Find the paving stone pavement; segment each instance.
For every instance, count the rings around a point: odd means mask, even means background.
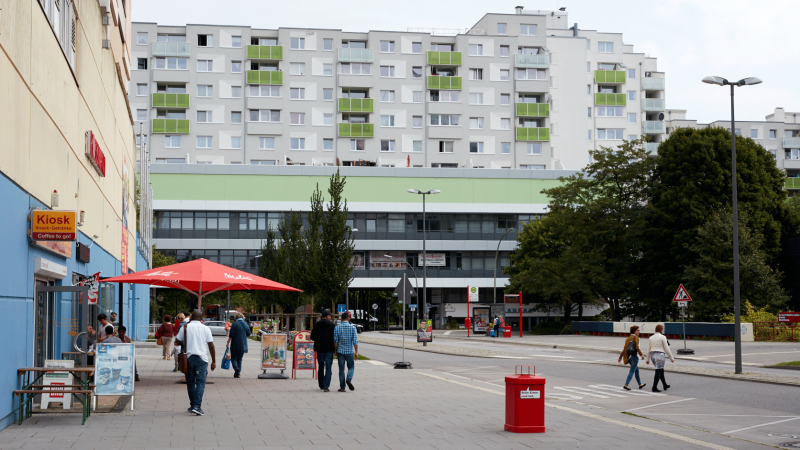
[[[0,449],[14,448],[59,449],[175,449],[240,449],[261,448],[298,450],[303,449],[412,449],[416,450],[497,449],[687,449],[691,448],[734,449],[765,448],[752,442],[646,419],[575,402],[553,401],[546,410],[546,434],[516,434],[503,431],[505,404],[502,388],[424,370],[395,370],[389,365],[367,361],[357,361],[354,380],[355,392],[337,393],[335,372],[331,393],[321,393],[309,371],[298,372],[298,380],[258,380],[258,352],[245,356],[243,378],[233,379],[231,371],[216,370],[208,377],[215,383],[206,386],[203,408],[207,415],[200,417],[187,414],[188,400],[185,385],[175,383],[181,374],[171,372],[174,362],[161,360],[159,349],[137,349],[137,361],[142,382],[136,384],[135,410],[118,413],[94,414],[83,427],[77,414],[36,415],[21,426],[12,425],[0,432]]]

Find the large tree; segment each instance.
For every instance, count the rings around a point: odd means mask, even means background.
[[[320,272],[321,276],[320,288],[329,298],[332,309],[335,301],[344,299],[347,288],[352,280],[352,271],[351,260],[354,248],[354,241],[351,228],[348,224],[348,211],[347,202],[343,195],[347,177],[341,177],[338,171],[331,176],[328,191],[329,199],[322,224],[320,236],[321,242]]]

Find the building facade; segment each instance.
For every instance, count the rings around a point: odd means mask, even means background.
[[[588,149],[619,145],[625,139],[647,135],[655,146],[664,137],[665,75],[657,70],[657,59],[644,56],[622,42],[622,35],[569,27],[566,12],[516,10],[516,14],[487,14],[472,27],[461,30],[429,30],[350,32],[332,29],[254,29],[246,26],[133,24],[132,69],[129,99],[137,126],[149,144],[151,163],[354,166],[579,170],[589,162]]]

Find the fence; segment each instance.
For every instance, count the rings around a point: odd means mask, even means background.
[[[756,341],[791,341],[793,342],[800,339],[800,323],[764,321],[765,322],[754,322],[754,333]],[[797,330],[797,339],[795,336],[795,330]]]
[[[161,324],[152,324],[144,326],[138,326],[134,337],[135,341],[142,342],[155,342],[156,340],[154,337],[150,339],[150,336],[154,336]]]

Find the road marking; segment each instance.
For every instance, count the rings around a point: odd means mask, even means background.
[[[554,389],[561,390],[568,392],[577,393],[577,394],[586,395],[599,398],[607,399],[611,397],[594,393],[588,389],[576,387],[562,386],[554,387]],[[617,395],[613,394],[607,394],[610,395],[620,397],[627,397],[625,396]],[[589,392],[583,392],[587,390]],[[606,394],[605,392],[602,394]]]
[[[479,369],[492,368],[498,368],[498,366],[482,366],[478,367],[475,367],[463,369],[458,369],[447,372],[448,373],[453,373],[467,371]]]
[[[452,333],[452,329],[451,331],[447,331],[442,334],[445,336],[447,336],[451,334]]]
[[[738,432],[752,429],[775,424],[791,421],[795,420],[800,419],[800,417],[795,417],[793,418],[787,419],[779,421],[772,422],[759,425],[743,428],[725,432],[721,433],[723,434],[730,434]]]
[[[797,351],[789,351],[773,352],[751,353],[743,353],[742,356],[753,356],[757,355],[776,354],[800,353],[800,351],[796,350]],[[705,358],[732,357],[736,355],[732,354],[727,354],[725,355],[721,355],[705,356]]]
[[[385,363],[380,361],[372,360],[365,360],[363,361],[374,365],[384,366],[388,366],[389,365]]]
[[[658,406],[681,402],[695,399],[693,398],[686,398],[684,399],[667,402],[656,404],[646,406],[627,410],[622,412],[630,412],[653,407]]]
[[[565,356],[555,355],[531,355],[531,357],[544,357],[557,358],[574,359],[574,357]]]
[[[800,418],[796,416],[775,416],[753,415],[725,415],[705,413],[655,413],[649,415],[658,416],[702,416],[725,417],[749,417],[772,418]]]
[[[590,385],[587,387],[591,388],[603,390],[610,390],[616,393],[621,394],[636,396],[664,396],[665,394],[656,393],[652,392],[645,392],[641,390],[622,391],[620,387],[608,385],[600,384],[598,385]]]
[[[490,358],[505,359],[532,359],[529,357],[523,357],[511,356],[493,355],[489,355],[491,356],[486,356]]]

